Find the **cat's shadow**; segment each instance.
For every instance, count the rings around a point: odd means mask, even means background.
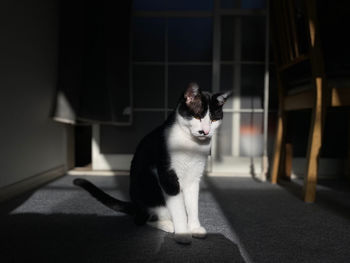
[[[245,262],[241,255],[237,245],[232,242],[225,237],[221,234],[215,233],[209,233],[205,239],[192,239],[192,243],[189,245],[181,245],[176,243],[170,234],[165,235],[162,243],[159,250],[154,256],[153,261],[159,262],[163,262],[168,260],[172,262]]]
[[[129,216],[109,216],[87,215],[57,214],[44,215],[31,213],[33,214],[13,214],[0,217],[0,230],[2,234],[2,241],[7,240],[0,246],[1,262],[21,262],[33,260],[35,262],[162,262],[232,262],[244,262],[236,245],[220,234],[209,234],[207,238],[202,240],[194,239],[191,245],[184,246],[176,243],[170,234],[145,226],[141,227],[135,226]]]

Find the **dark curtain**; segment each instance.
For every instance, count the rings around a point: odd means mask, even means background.
[[[53,116],[55,120],[68,123],[87,123],[126,124],[131,121],[131,102],[129,76],[130,70],[130,28],[132,1],[114,1],[110,0],[94,1],[65,1],[61,1],[60,34],[59,77]]]

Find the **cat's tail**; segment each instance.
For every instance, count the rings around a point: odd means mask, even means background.
[[[128,202],[119,200],[113,197],[106,193],[96,186],[87,180],[85,179],[78,178],[73,181],[74,185],[78,186],[84,189],[88,192],[95,198],[109,208],[113,210],[118,212],[122,212],[131,215],[135,215],[136,211],[136,209],[132,202]]]

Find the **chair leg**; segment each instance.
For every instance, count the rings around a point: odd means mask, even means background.
[[[319,114],[313,112],[313,119],[311,123],[309,138],[309,142],[307,156],[307,169],[306,174],[304,180],[304,202],[314,202],[315,200],[316,191],[317,177],[319,161],[319,156],[321,144],[321,129],[320,118]]]
[[[276,184],[278,179],[278,175],[281,168],[281,164],[283,151],[284,141],[285,125],[284,114],[279,114],[278,120],[277,123],[277,132],[275,142],[275,146],[273,160],[273,164],[271,174],[271,183]]]
[[[319,165],[319,159],[320,151],[322,144],[323,131],[325,115],[325,106],[322,99],[322,89],[323,81],[321,78],[317,78],[315,81],[317,93],[316,102],[315,106],[312,111],[312,117],[309,136],[309,141],[307,153],[307,167],[306,174],[304,178],[304,202],[314,202],[316,193],[317,176]]]
[[[324,64],[323,51],[321,45],[317,15],[316,0],[308,0],[310,1],[305,1],[308,20],[308,24],[310,36],[309,38],[310,50],[310,57],[312,72],[312,85],[315,89],[315,93],[316,97],[315,101],[315,105],[312,111],[312,118],[309,136],[309,142],[307,154],[307,168],[304,180],[304,202],[315,202],[317,178],[320,151],[322,143],[322,137],[327,101],[329,97],[326,93],[330,93],[327,87]]]

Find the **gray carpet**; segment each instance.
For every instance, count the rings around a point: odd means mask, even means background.
[[[318,199],[316,204],[305,204],[295,194],[300,190],[298,185],[289,184],[284,188],[266,183],[260,183],[248,178],[208,178],[203,182],[200,197],[200,219],[210,234],[203,240],[194,239],[190,246],[185,246],[175,243],[171,235],[148,227],[136,227],[129,217],[106,208],[81,189],[72,185],[73,176],[66,176],[33,192],[0,205],[0,262],[22,262],[26,261],[41,262],[349,262],[350,254],[350,199],[348,190],[341,189],[336,191],[320,186],[318,190]],[[128,177],[89,177],[89,179],[116,197],[127,199]]]
[[[275,262],[328,262],[332,263],[345,262],[350,262],[350,187],[345,187],[341,190],[318,185],[316,203],[312,204],[304,203],[301,199],[301,186],[300,182],[285,183],[283,189],[281,186],[255,182],[249,179],[229,178],[211,178],[208,183],[225,216],[235,230],[249,257],[252,262],[264,262],[268,263]]]

